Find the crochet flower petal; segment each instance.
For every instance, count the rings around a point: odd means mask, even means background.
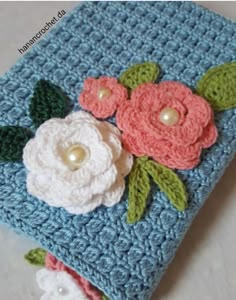
[[[121,154],[119,158],[116,162],[116,166],[120,175],[124,177],[128,175],[130,172],[132,168],[133,164],[133,156],[124,149],[123,149]]]
[[[91,124],[96,125],[96,128],[98,128],[103,137],[103,139],[106,141],[110,139],[106,137],[110,134],[112,134],[118,137],[119,139],[121,136],[121,134],[118,128],[107,122],[100,122],[87,113],[82,111],[78,111],[80,112],[73,113],[67,116],[67,121],[71,122],[75,123],[74,122],[78,121],[79,123],[84,122],[82,123],[87,123]]]
[[[165,156],[167,157],[160,157],[162,158],[157,157],[153,157],[154,159],[165,166],[166,166],[172,169],[187,170],[191,169],[195,167],[199,164],[201,158],[197,157],[193,160],[184,160],[173,159],[173,157],[169,156]]]
[[[116,181],[111,187],[104,195],[98,195],[93,198],[97,199],[95,200],[102,201],[102,204],[108,207],[113,206],[115,201],[117,203],[118,203],[122,196],[124,192],[125,188],[125,183],[124,179],[120,176],[118,176]]]
[[[74,214],[84,214],[89,213],[89,212],[94,210],[99,206],[102,204],[102,199],[97,197],[95,199],[95,197],[92,199],[96,201],[86,203],[82,206],[67,206],[66,209],[69,213]]]
[[[49,290],[56,287],[56,282],[51,280],[54,279],[54,275],[53,273],[48,271],[45,269],[40,269],[36,274],[36,280],[40,288],[44,290]]]
[[[102,173],[98,176],[93,177],[89,184],[78,189],[78,187],[76,190],[76,187],[72,190],[70,203],[76,205],[85,204],[93,200],[91,200],[94,196],[94,195],[102,193],[110,188],[115,181],[117,177],[117,170],[114,164],[113,166]]]
[[[124,102],[128,98],[128,94],[126,88],[122,85],[118,83],[117,79],[111,77],[107,77],[103,76],[98,79],[89,78],[85,80],[84,86],[84,90],[82,92],[79,97],[79,102],[82,107],[87,110],[91,112],[98,118],[106,118],[113,115],[119,105]]]
[[[94,88],[95,82],[94,83],[94,78],[90,77],[88,77],[84,82],[84,88],[86,91],[90,91]]]
[[[27,189],[30,194],[46,202],[51,206],[58,207],[64,207],[67,211],[78,214],[83,213],[87,213],[102,204],[101,199],[96,195],[102,195],[109,191],[119,176],[126,176],[132,168],[132,156],[122,149],[121,140],[121,135],[118,129],[106,122],[99,122],[85,112],[72,113],[73,114],[65,119],[59,119],[49,120],[41,126],[36,134],[36,137],[28,142],[24,150],[24,162],[29,171],[27,178]],[[75,149],[80,156],[82,151],[81,161],[76,165],[70,160],[69,153]],[[118,192],[116,200],[112,196],[113,205],[121,200],[121,196]],[[57,127],[61,128],[61,132],[53,129]]]
[[[144,83],[139,86],[132,92],[131,97],[131,101],[137,110],[142,111],[148,111],[146,110],[153,111],[160,110],[163,105],[162,101],[158,101],[158,99],[163,99],[164,96],[165,98],[165,91],[158,87],[163,83],[160,83],[159,85],[152,83]]]
[[[108,190],[103,194],[94,195],[94,197],[92,198],[90,203],[86,204],[81,207],[73,206],[67,207],[67,209],[70,213],[77,214],[83,214],[93,210],[96,208],[95,203],[99,203],[100,206],[102,204],[109,207],[112,206],[120,201],[125,189],[125,183],[124,179],[120,176],[118,176],[116,182],[112,185],[110,189]]]
[[[59,177],[69,182],[77,182],[78,187],[84,186],[86,184],[94,177],[97,176],[103,172],[107,169],[112,165],[113,157],[112,152],[110,148],[106,143],[102,142],[101,142],[97,144],[90,144],[90,156],[87,162],[83,165],[77,170],[73,172],[64,173],[58,174]]]
[[[27,187],[30,194],[38,198],[48,202],[52,206],[58,207],[62,206],[66,207],[71,205],[80,206],[86,205],[90,202],[94,195],[101,193],[109,189],[116,179],[117,173],[115,166],[113,166],[107,170],[99,175],[99,177],[95,177],[90,181],[88,185],[78,188],[78,185],[75,184],[73,185],[67,182],[61,181],[57,178],[43,175],[41,176],[31,173],[27,176]]]
[[[74,124],[77,120],[80,123],[85,123],[97,125],[101,123],[100,122],[92,116],[86,112],[82,111],[78,111],[70,114],[65,118],[65,121],[69,124]]]
[[[23,157],[24,163],[29,170],[37,170],[41,172],[47,169],[48,170],[53,169],[59,172],[67,170],[68,166],[64,162],[61,154],[69,148],[71,144],[75,144],[79,143],[84,144],[90,143],[91,139],[94,143],[98,143],[103,139],[98,129],[93,125],[81,122],[74,122],[72,126],[67,125],[63,119],[55,119],[52,121],[50,120],[41,125],[34,139],[30,140],[24,149],[24,153]],[[109,151],[107,147],[107,155]]]
[[[182,102],[187,98],[192,95],[192,93],[191,89],[187,87],[187,86],[180,82],[174,81],[164,81],[157,85],[158,90],[160,90],[164,93],[165,97],[166,95],[169,97],[175,98],[177,101]]]
[[[80,101],[80,105],[86,110],[91,111],[95,117],[100,118],[106,118],[113,115],[117,107],[117,105],[116,101],[111,101],[111,99],[104,99],[103,102],[99,102],[99,100],[98,99],[95,103],[94,98],[94,96],[89,94],[90,93],[83,93],[85,94],[81,94],[79,101]]]
[[[203,129],[198,123],[194,122],[194,119],[186,118],[184,124],[173,126],[173,128],[169,128],[165,125],[160,122],[159,117],[154,121],[150,122],[150,120],[145,119],[141,119],[140,121],[140,125],[142,125],[143,131],[142,129],[143,134],[147,139],[151,138],[152,139],[154,138],[158,140],[166,139],[167,140],[171,140],[174,144],[179,145],[184,144],[189,145],[195,143],[198,138],[202,135]]]
[[[37,130],[35,136],[37,137],[47,135],[49,139],[53,138],[54,135],[56,135],[65,130],[65,125],[67,128],[67,125],[65,119],[55,118],[48,120],[42,124],[40,126]],[[48,134],[48,130],[50,129],[50,134]]]
[[[201,151],[201,145],[198,144],[190,145],[187,147],[180,146],[176,145],[174,145],[169,142],[168,142],[163,141],[159,143],[159,147],[160,151],[159,152],[157,151],[159,154],[153,154],[153,158],[157,161],[166,166],[170,168],[177,169],[191,169],[193,168],[199,163]]]
[[[28,193],[40,199],[45,201],[51,206],[57,207],[61,205],[57,201],[57,200],[59,196],[59,192],[56,188],[56,194],[52,199],[51,195],[51,191],[52,185],[53,184],[52,179],[50,175],[42,174],[44,175],[36,174],[35,174],[31,172],[27,175],[27,187]]]
[[[66,266],[60,261],[50,253],[48,251],[45,258],[45,264],[46,268],[52,271],[64,271],[66,270]]]
[[[81,289],[82,289],[87,297],[91,300],[101,300],[101,292],[96,288],[88,281],[73,270],[66,266],[60,261],[58,259],[48,252],[45,259],[45,264],[46,268],[52,271],[65,271],[72,276]]]
[[[96,202],[88,203],[87,203],[82,206],[67,206],[66,209],[69,213],[76,215],[86,214],[94,210],[99,206],[102,205],[102,199],[97,199],[96,197]]]
[[[149,156],[171,168],[189,169],[194,167],[200,162],[200,155],[203,148],[211,146],[216,141],[217,131],[213,121],[213,113],[211,108],[207,101],[202,98],[192,93],[191,89],[180,83],[172,81],[167,81],[159,84],[145,83],[137,87],[131,94],[131,100],[120,106],[117,112],[116,119],[118,127],[123,131],[122,137],[123,143],[126,149],[137,156]],[[176,120],[175,123],[171,124],[162,119],[162,114],[171,111],[171,117],[175,116]]]
[[[192,94],[191,90],[187,88],[181,84],[173,82],[164,82],[159,85],[159,90],[156,88],[160,93],[162,86],[167,94],[149,94],[149,96],[153,102],[153,108],[151,111],[147,110],[145,115],[139,113],[139,122],[143,131],[158,139],[167,139],[178,145],[183,144],[189,145],[195,143],[202,134],[204,128],[209,122],[212,116],[212,111],[209,104],[202,98]],[[179,117],[178,123],[174,126],[167,126],[161,122],[160,118],[161,110],[166,107],[170,107],[178,111]],[[160,103],[159,107],[154,106],[156,102]],[[143,85],[143,89],[147,87]]]
[[[139,122],[137,122],[137,118],[136,117],[141,115],[141,111],[137,110],[136,108],[131,101],[128,101],[122,104],[118,109],[116,116],[116,123],[119,128],[124,131],[128,131],[131,135],[139,125]]]
[[[213,145],[216,141],[218,136],[218,132],[216,127],[213,122],[212,120],[204,130],[201,140],[202,147],[204,148],[208,148]]]
[[[94,143],[99,142],[102,140],[102,136],[100,132],[96,126],[92,126],[91,124],[84,123],[84,124],[80,122],[76,123],[76,121],[74,124],[70,126],[70,130],[68,130],[66,136],[68,140],[71,138],[72,138],[74,143],[75,143],[87,144],[89,139],[90,140],[94,141]]]
[[[89,298],[85,295],[80,287],[76,283],[72,276],[66,272],[62,271],[58,272],[52,271],[45,269],[40,269],[36,274],[36,280],[40,288],[46,292],[40,299],[51,300],[59,299],[72,300],[78,299],[81,300],[89,300]]]
[[[137,136],[132,136],[129,134],[125,132],[122,136],[122,138],[123,144],[126,150],[132,153],[137,156],[143,156],[145,155],[145,151],[146,150],[142,149],[142,141],[138,138],[135,137]]]
[[[67,126],[67,136],[64,134],[58,134],[54,136],[54,139],[47,138],[48,134],[42,135],[37,134],[37,138],[30,140],[24,149],[24,162],[27,168],[32,171],[33,170],[42,173],[42,172],[53,173],[58,177],[65,182],[77,182],[78,186],[82,186],[88,183],[91,179],[93,177],[104,171],[111,166],[112,160],[112,149],[107,144],[102,141],[103,137],[97,128],[90,124],[85,123],[78,126],[78,124],[74,125],[72,129]],[[81,143],[89,148],[90,159],[78,170],[73,172],[68,169],[68,167],[63,160],[63,155],[70,146],[77,143]],[[117,147],[117,152],[120,152],[120,142]]]
[[[104,127],[99,127],[101,128],[101,132],[103,137],[103,139],[110,148],[112,152],[113,156],[113,160],[114,162],[120,157],[122,149],[121,140],[120,142],[120,137],[117,137],[117,135],[112,133],[109,130],[108,131],[106,126],[102,126]]]
[[[191,114],[191,119],[193,119],[202,127],[206,127],[212,118],[212,114],[213,114],[212,110],[209,104],[206,100],[199,96],[193,94],[189,97],[185,98],[184,103],[188,109],[188,114]]]
[[[43,170],[50,170],[51,168],[64,171],[68,168],[63,164],[61,159],[57,160],[55,158],[55,147],[53,147],[55,138],[53,137],[58,136],[59,132],[63,132],[62,128],[65,129],[64,125],[60,126],[61,124],[57,122],[59,130],[54,130],[56,123],[54,126],[50,127],[46,130],[44,130],[46,126],[38,133],[36,133],[36,136],[28,142],[24,148],[23,153],[23,161],[28,170],[34,170],[39,172]],[[49,135],[48,130],[52,130]]]
[[[86,184],[95,176],[103,172],[111,166],[113,159],[113,155],[111,147],[106,143],[102,141],[96,141],[90,138],[89,134],[83,139],[81,138],[81,144],[88,149],[88,157],[87,161],[83,164],[78,169],[74,171],[70,171],[67,166],[67,172],[58,172],[57,177],[64,181],[73,183],[77,183],[78,187],[84,186]],[[77,144],[76,141],[80,141],[80,139],[77,139],[73,136],[67,140],[65,144],[61,145],[61,151],[64,151],[70,147],[70,145]]]
[[[53,292],[50,292],[41,296],[40,300],[49,300],[53,299],[54,295],[53,296]]]
[[[111,124],[112,123],[106,122],[100,122],[98,126],[99,129],[103,132],[104,132],[102,129],[103,126],[107,132],[108,131],[114,134],[115,135],[120,138],[121,137],[121,133],[118,128]]]

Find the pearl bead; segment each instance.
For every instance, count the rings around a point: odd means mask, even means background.
[[[99,100],[103,100],[105,98],[110,96],[111,95],[111,91],[107,88],[100,87],[98,91],[98,98]]]
[[[171,126],[175,125],[179,120],[179,114],[175,109],[170,107],[166,107],[160,112],[159,119],[164,125]]]
[[[58,289],[57,289],[59,294],[63,296],[67,294],[68,293],[67,289],[62,287],[58,287]]]
[[[88,149],[85,147],[79,144],[78,144],[70,147],[66,152],[66,159],[68,164],[73,168],[77,168],[87,159],[88,155]]]

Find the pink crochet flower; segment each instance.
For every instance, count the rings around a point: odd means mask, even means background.
[[[142,156],[146,155],[151,157],[160,163],[170,168],[185,169],[193,169],[199,162],[202,149],[207,148],[214,144],[217,138],[217,130],[214,124],[212,110],[209,104],[203,98],[196,95],[186,86],[178,82],[171,81],[167,81],[159,84],[145,83],[137,87],[132,93],[130,101],[126,101],[119,108],[116,117],[117,125],[123,132],[122,136],[124,145],[126,149],[137,156]]]
[[[87,78],[84,83],[84,89],[80,95],[79,100],[81,107],[91,112],[95,117],[100,118],[106,118],[113,115],[119,105],[124,102],[128,98],[128,94],[126,88],[122,85],[118,83],[116,78],[108,77],[103,76],[98,79],[92,78]]]
[[[92,300],[101,300],[103,294],[88,281],[75,272],[65,265],[50,253],[47,253],[45,259],[45,264],[46,268],[52,271],[65,271],[72,276],[77,283],[81,288],[89,299]]]

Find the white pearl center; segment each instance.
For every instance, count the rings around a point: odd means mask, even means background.
[[[110,89],[102,87],[101,86],[98,90],[98,91],[97,95],[99,100],[101,100],[105,99],[105,98],[110,96],[111,94],[111,93]]]
[[[173,126],[177,124],[179,120],[179,114],[176,109],[169,107],[165,107],[160,113],[159,118],[160,122],[161,122],[165,125],[169,126]]]
[[[62,287],[58,287],[58,293],[62,296],[67,295],[68,294],[68,290],[66,288]]]
[[[73,145],[67,149],[65,156],[66,156],[66,161],[70,168],[73,169],[78,169],[82,164],[86,162],[89,156],[89,152],[88,148],[83,145],[79,144],[75,144],[77,145]]]

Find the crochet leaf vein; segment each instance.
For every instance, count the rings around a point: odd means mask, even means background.
[[[132,91],[134,89],[139,85],[143,83],[151,82],[155,82],[159,74],[159,68],[157,64],[152,62],[147,62],[140,64],[136,64],[132,66],[122,73],[119,79],[120,83],[122,83],[127,89]]]
[[[45,260],[46,254],[47,252],[43,249],[39,248],[35,248],[37,249],[30,250],[24,257],[27,262],[28,262],[32,265],[40,266],[44,266],[45,264]]]
[[[44,80],[39,80],[36,84],[29,108],[31,118],[35,127],[39,127],[43,123],[48,120],[52,118],[63,118],[67,115],[68,109],[68,102],[69,104],[68,98],[61,89],[57,86],[48,81]]]
[[[133,167],[129,176],[129,186],[128,209],[127,222],[130,223],[134,223],[140,220],[146,208],[147,200],[150,189],[150,181],[149,176],[147,172],[144,167],[146,159],[142,157],[135,160]]]
[[[150,190],[150,176],[156,184],[157,184],[161,191],[165,193],[168,198],[177,210],[182,211],[187,207],[187,195],[186,190],[184,185],[176,173],[170,169],[145,157],[140,157],[135,160],[132,170],[129,176],[129,187],[128,208],[127,223],[134,223],[140,220],[144,213],[147,205],[147,201]]]
[[[26,144],[33,136],[33,134],[29,129],[18,126],[4,126],[0,127],[0,162],[22,162],[23,150]]]
[[[168,198],[175,207],[177,210],[182,211],[187,207],[187,195],[184,184],[183,183],[175,172],[168,168],[151,160],[148,160],[145,165],[146,170],[148,173],[153,179],[160,189],[160,190],[166,194]]]
[[[197,93],[201,96],[205,98],[211,104],[212,108],[216,111],[223,111],[232,108],[236,107],[236,62],[229,62],[231,63],[226,63],[219,66],[213,68],[206,72],[198,82],[197,87]]]

